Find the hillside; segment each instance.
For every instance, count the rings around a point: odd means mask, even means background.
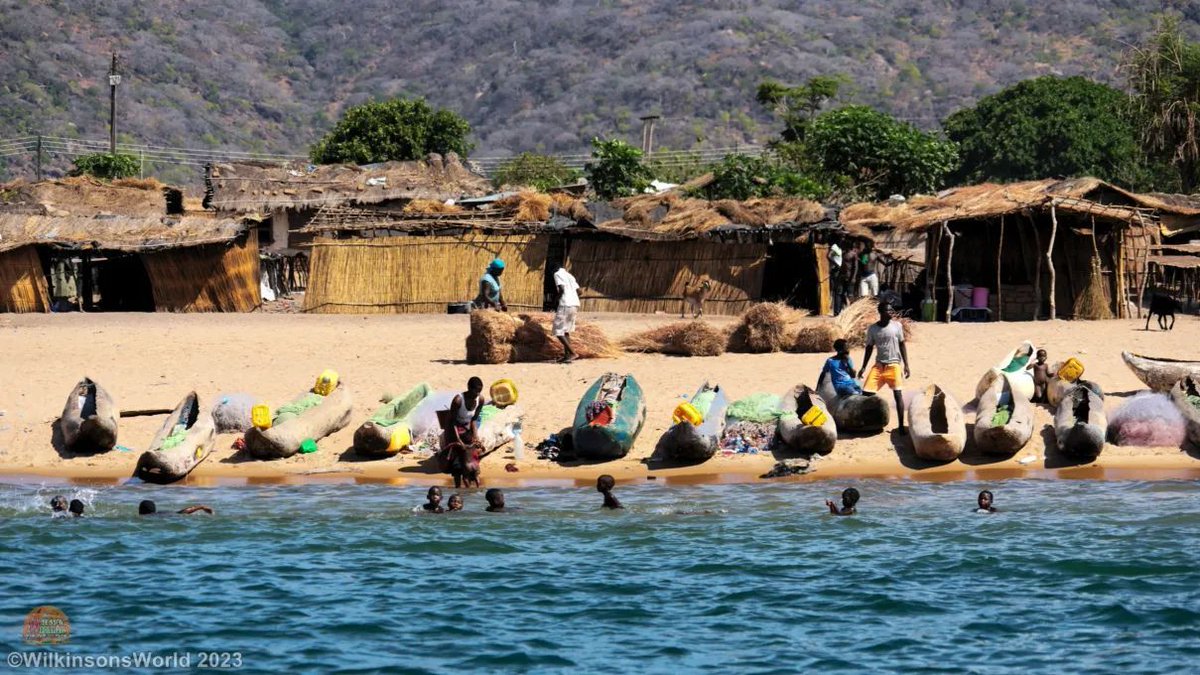
[[[1040,73],[1082,74],[1113,83],[1122,47],[1149,32],[1158,2],[1107,0],[1028,3],[1021,0],[806,0],[788,3],[781,0],[680,3],[663,0],[542,1],[486,0],[360,0],[351,3],[305,0],[126,1],[1,0],[0,9],[0,139],[36,133],[91,138],[107,137],[107,69],[110,49],[120,50],[126,65],[119,125],[123,138],[160,145],[304,153],[346,106],[374,97],[413,93],[462,112],[476,128],[477,156],[523,151],[582,152],[593,135],[638,137],[638,115],[651,112],[665,116],[656,135],[661,146],[679,148],[765,141],[777,128],[752,100],[757,83],[768,76],[792,84],[818,73],[847,75],[855,84],[842,99],[871,104],[931,128],[949,112],[1003,86]],[[1192,31],[1200,20],[1200,6],[1185,1],[1180,8]],[[9,175],[28,172],[28,161],[10,157]]]

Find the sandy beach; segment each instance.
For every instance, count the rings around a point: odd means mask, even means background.
[[[440,389],[461,388],[472,374],[490,382],[505,376],[517,382],[527,415],[524,436],[528,449],[517,473],[504,471],[512,453],[502,449],[483,460],[484,484],[587,483],[601,473],[611,473],[621,482],[655,480],[672,483],[755,481],[775,463],[772,454],[717,456],[702,464],[670,469],[646,464],[678,401],[706,379],[724,386],[732,400],[757,392],[781,393],[796,383],[814,384],[826,354],[772,354],[690,358],[629,354],[617,359],[558,364],[467,365],[463,359],[468,317],[432,315],[368,316],[257,314],[41,314],[0,316],[0,346],[5,384],[0,394],[0,475],[111,482],[127,478],[163,417],[122,418],[118,443],[133,451],[114,450],[100,456],[62,456],[51,444],[51,429],[73,384],[86,374],[107,386],[121,409],[169,408],[193,388],[207,409],[219,394],[246,392],[275,407],[308,388],[321,370],[334,367],[355,396],[353,420],[345,429],[319,442],[319,452],[278,461],[243,461],[231,447],[237,435],[220,435],[215,453],[192,473],[186,485],[256,482],[351,481],[405,484],[449,482],[411,454],[380,461],[358,461],[351,449],[352,431],[372,414],[383,392],[399,393],[422,381]],[[1086,376],[1105,387],[1109,413],[1143,386],[1121,361],[1121,350],[1179,358],[1200,359],[1200,319],[1181,316],[1173,332],[1142,331],[1143,321],[958,324],[918,324],[909,351],[913,367],[909,390],[936,382],[966,404],[982,372],[1027,338],[1048,350],[1052,361],[1075,355],[1087,366]],[[1200,478],[1200,450],[1107,446],[1098,461],[1079,465],[1058,455],[1053,446],[1050,410],[1039,407],[1034,440],[1013,458],[997,461],[968,449],[959,460],[938,465],[915,458],[908,440],[892,433],[840,439],[832,455],[814,460],[814,470],[799,480],[860,477],[904,477],[921,480],[1000,479],[1019,477],[1136,478]],[[598,375],[610,371],[634,373],[646,392],[649,418],[631,454],[620,460],[598,464],[564,465],[534,459],[536,442],[570,424],[579,397]],[[596,322],[613,338],[675,320],[669,316],[595,314],[581,317]],[[722,325],[733,319],[720,317],[711,320]]]

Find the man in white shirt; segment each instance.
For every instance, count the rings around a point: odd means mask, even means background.
[[[569,273],[565,268],[561,267],[553,274],[557,297],[557,307],[553,322],[553,332],[563,346],[565,354],[559,362],[563,363],[570,363],[577,358],[570,341],[570,333],[575,330],[576,317],[580,303],[578,292],[579,286],[574,276]]]

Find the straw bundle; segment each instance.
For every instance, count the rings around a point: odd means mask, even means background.
[[[832,320],[823,319],[813,322],[807,322],[800,327],[792,347],[791,351],[802,353],[823,353],[832,351],[834,341],[842,337],[841,331]]]
[[[159,190],[165,187],[165,184],[154,178],[120,178],[114,179],[111,183],[113,186],[135,188],[145,190]]]
[[[577,220],[590,219],[592,214],[587,210],[585,202],[566,193],[552,193],[550,196],[552,200],[555,210],[561,215]]]
[[[414,199],[405,205],[402,212],[406,214],[414,214],[419,215],[449,213],[459,213],[463,212],[463,208],[456,204],[448,204],[442,201],[427,199]]]
[[[685,356],[719,356],[725,352],[726,336],[724,332],[703,321],[685,321],[671,324],[637,333],[626,337],[621,341],[621,345],[625,350],[634,352],[671,354]]]
[[[521,314],[520,317],[523,322],[516,330],[513,340],[512,362],[540,362],[560,359],[564,353],[562,346],[553,334],[552,327],[553,316],[549,314]],[[620,350],[597,325],[579,322],[570,337],[573,348],[579,358],[614,358],[620,355]]]
[[[840,314],[833,318],[804,323],[798,328],[795,340],[791,343],[791,351],[802,353],[818,353],[832,351],[834,340],[845,339],[850,347],[860,347],[864,345],[867,330],[870,325],[878,320],[878,302],[873,298],[860,298],[845,308]],[[912,320],[906,317],[893,319],[901,324],[906,342],[911,340],[913,333]]]
[[[727,350],[737,352],[762,353],[785,351],[794,343],[803,318],[809,315],[807,311],[794,309],[781,302],[756,304],[744,313],[730,335]]]
[[[489,310],[476,310],[470,314],[470,333],[466,340],[467,362],[473,364],[489,364],[506,363],[512,360],[513,348],[512,343],[520,321],[508,314]]]
[[[521,222],[544,222],[549,220],[554,199],[550,195],[528,191],[524,191],[514,195],[498,200],[496,204],[497,208],[508,210],[514,210],[514,220]]]
[[[1099,261],[1093,258],[1088,282],[1084,290],[1076,299],[1074,305],[1074,314],[1076,318],[1088,320],[1107,320],[1114,319],[1107,285],[1104,280]]]

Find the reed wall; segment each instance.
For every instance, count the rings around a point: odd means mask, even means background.
[[[48,285],[35,246],[28,245],[0,253],[0,312],[49,312],[50,302]]]
[[[511,309],[542,310],[544,282],[549,235],[493,235],[469,233],[460,236],[397,236],[368,239],[339,239],[319,238],[313,241],[308,284],[305,300],[305,311],[323,313],[445,313],[448,304],[472,300],[478,293],[479,281],[490,261],[498,256],[507,263],[502,279],[503,296]]]
[[[214,245],[173,249],[143,254],[142,258],[150,280],[157,311],[178,312],[249,312],[261,306],[259,262],[257,232],[252,228],[246,237],[238,240],[231,245]]]

